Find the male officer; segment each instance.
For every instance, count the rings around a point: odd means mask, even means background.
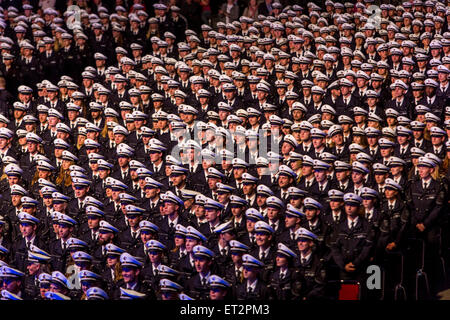
[[[211,250],[201,245],[196,245],[193,249],[194,261],[196,273],[193,277],[190,278],[186,285],[186,290],[194,299],[201,300],[207,300],[209,292],[208,284],[209,278],[211,275],[212,260],[215,255]]]
[[[345,210],[347,218],[339,226],[337,230],[339,234],[332,248],[332,255],[335,262],[340,267],[340,280],[358,280],[361,282],[362,278],[365,273],[365,267],[370,259],[369,254],[371,250],[373,242],[373,235],[369,224],[365,218],[357,214],[362,202],[362,198],[354,193],[346,193],[344,196]]]

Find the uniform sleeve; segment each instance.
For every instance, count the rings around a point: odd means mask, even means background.
[[[437,183],[439,183],[438,192],[436,193],[436,197],[435,204],[433,208],[427,217],[424,221],[425,228],[429,228],[434,225],[437,219],[438,218],[442,208],[445,196],[444,188],[440,182]]]

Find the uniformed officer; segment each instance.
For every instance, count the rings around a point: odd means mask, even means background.
[[[373,234],[369,224],[365,218],[358,215],[359,210],[362,203],[362,198],[354,193],[348,193],[344,195],[345,210],[347,219],[342,222],[337,229],[338,235],[336,242],[332,248],[332,255],[335,262],[340,267],[340,279],[345,280],[349,279],[361,281],[362,277],[365,273],[365,267],[369,260],[369,256],[373,243]]]
[[[284,300],[292,300],[293,297],[292,292],[292,283],[294,278],[293,276],[295,272],[293,266],[294,268],[294,263],[297,258],[297,254],[285,245],[282,243],[278,243],[277,253],[276,258],[276,267],[273,273],[272,273],[269,285],[273,290],[277,299]]]
[[[256,258],[249,254],[244,254],[242,260],[243,258],[243,266],[244,270],[243,274],[244,278],[244,283],[240,284],[236,287],[236,291],[235,295],[237,300],[268,300],[272,299],[273,295],[270,288],[266,286],[266,284],[260,277],[260,272],[264,267],[264,263]]]
[[[299,255],[296,263],[295,274],[292,275],[292,295],[295,300],[310,300],[323,299],[325,293],[326,273],[323,260],[318,253],[315,247],[318,237],[312,232],[304,228],[299,228],[296,232],[296,237]]]

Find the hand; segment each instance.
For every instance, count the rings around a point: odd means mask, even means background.
[[[425,229],[425,227],[423,223],[420,223],[416,225],[416,228],[421,232],[423,232]]]
[[[396,246],[395,242],[390,242],[392,243],[389,243],[386,247],[387,250],[390,251],[396,248]]]
[[[354,272],[356,270],[355,267],[351,261],[350,264],[349,262],[346,266],[345,264],[345,270],[348,272]]]

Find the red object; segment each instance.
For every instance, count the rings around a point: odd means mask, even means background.
[[[339,291],[339,300],[359,300],[360,298],[359,294],[360,292],[360,285],[357,281],[353,283],[341,283],[341,287]]]

